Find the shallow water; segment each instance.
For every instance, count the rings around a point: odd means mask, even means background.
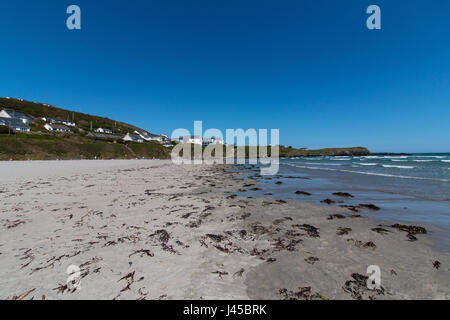
[[[328,198],[338,202],[334,205],[357,205],[363,203],[373,203],[382,209],[378,211],[363,211],[359,213],[368,216],[380,222],[395,221],[413,224],[422,224],[434,227],[430,235],[434,241],[437,249],[450,252],[450,154],[423,154],[408,156],[339,157],[289,158],[280,160],[280,168],[278,176],[262,177],[259,183],[264,185],[263,191],[248,191],[241,194],[247,196],[262,196],[266,193],[273,193],[267,196],[277,199],[305,201],[320,204],[321,200]],[[343,198],[331,194],[338,191],[351,193],[355,198]],[[309,192],[311,196],[298,195],[294,193],[298,190]],[[311,178],[305,179],[286,178],[291,176]],[[281,181],[280,185],[275,183]]]

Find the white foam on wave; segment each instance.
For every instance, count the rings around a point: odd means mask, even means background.
[[[305,162],[305,164],[318,165],[323,165],[336,166],[340,166],[343,164],[335,163],[313,163]]]
[[[450,182],[450,180],[448,179],[438,179],[423,177],[406,176],[389,174],[381,173],[367,172],[348,170],[340,169],[328,168],[320,167],[316,167],[300,166],[296,164],[284,163],[287,165],[294,167],[306,169],[319,170],[324,170],[342,172],[355,173],[357,174],[370,175],[387,177],[391,177],[404,179],[425,180],[437,181],[444,182]]]
[[[404,166],[388,165],[382,165],[383,167],[388,168],[393,168],[408,169],[412,169],[416,167],[412,166]]]
[[[411,161],[418,162],[432,162],[436,160],[413,160]]]
[[[382,158],[391,159],[405,159],[409,157],[407,156],[385,156]]]
[[[449,163],[450,161],[450,160],[440,160],[443,162]]]
[[[359,165],[368,166],[375,166],[379,164],[377,163],[358,163]]]

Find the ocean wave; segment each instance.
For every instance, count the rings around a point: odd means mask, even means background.
[[[381,165],[385,168],[395,168],[408,169],[412,169],[416,167],[412,166],[404,166],[388,165]]]
[[[377,163],[358,163],[359,165],[368,166],[375,166],[379,164]]]
[[[343,164],[335,163],[313,163],[305,162],[305,164],[318,165],[325,165],[336,166],[340,166]]]
[[[441,160],[442,162],[446,162],[446,163],[450,162],[450,160]]]
[[[450,182],[450,180],[448,179],[437,179],[425,177],[421,177],[407,176],[389,174],[381,173],[367,172],[348,170],[340,169],[328,168],[320,167],[316,167],[300,166],[296,164],[285,163],[285,164],[290,166],[304,169],[321,170],[343,172],[361,174],[366,175],[370,175],[388,177],[399,178],[404,179],[425,180],[444,182]]]
[[[418,162],[432,162],[436,160],[413,160],[411,161]]]
[[[391,159],[405,159],[409,157],[407,156],[385,156],[382,158]]]
[[[439,156],[423,155],[413,155],[408,157],[421,158],[437,158],[440,159],[449,157],[447,156]]]

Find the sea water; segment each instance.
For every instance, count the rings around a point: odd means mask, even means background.
[[[337,201],[336,205],[357,205],[363,203],[373,203],[382,209],[378,211],[362,211],[361,215],[367,215],[381,222],[397,221],[412,224],[421,224],[433,226],[434,231],[430,233],[438,248],[450,252],[450,154],[414,154],[408,155],[389,156],[379,155],[354,157],[350,156],[336,157],[304,157],[284,158],[280,159],[280,166],[279,175],[269,179],[263,176],[260,181],[264,186],[263,190],[258,192],[246,192],[246,196],[262,196],[266,193],[272,193],[271,197],[278,199],[306,201],[320,204],[321,200],[328,198]],[[335,196],[331,193],[338,192],[350,192],[355,198],[344,198]],[[297,190],[309,192],[312,196],[305,196],[294,194]],[[295,179],[291,177],[301,177],[309,179]],[[281,180],[282,184],[274,183]]]

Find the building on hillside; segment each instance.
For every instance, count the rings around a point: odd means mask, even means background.
[[[69,126],[74,126],[76,125],[74,121],[72,120],[67,119],[67,120],[55,118],[46,117],[42,117],[41,119],[46,122],[48,122],[52,124],[61,124]]]
[[[140,136],[143,140],[148,141],[157,141],[161,143],[162,143],[165,141],[167,141],[167,135],[162,135],[164,134],[158,135],[152,134],[150,133],[142,132],[135,130],[134,133]]]
[[[127,133],[122,139],[123,139],[123,141],[135,142],[139,143],[143,143],[144,141],[139,135]]]
[[[98,128],[94,130],[96,131],[94,132],[98,133],[102,133],[111,134],[113,133],[112,130],[104,128]]]
[[[202,145],[205,147],[209,145],[223,144],[223,140],[222,138],[212,137],[210,138],[203,138],[202,141]]]
[[[33,119],[32,118],[27,116],[22,113],[13,110],[9,110],[5,109],[0,111],[0,117],[4,118],[17,119],[23,122],[23,124],[34,123]]]
[[[48,131],[57,132],[71,132],[69,128],[63,125],[59,124],[45,124],[44,126]]]
[[[168,147],[173,147],[173,144],[169,142],[165,142],[163,145],[163,147],[170,148]]]
[[[202,145],[202,137],[200,136],[195,136],[191,135],[193,136],[188,136],[180,137],[180,141],[183,143],[194,144],[198,144]]]
[[[28,124],[23,122],[22,120],[18,118],[14,118],[0,117],[0,125],[9,127],[11,129],[14,131],[23,132],[30,132],[30,128]]]

